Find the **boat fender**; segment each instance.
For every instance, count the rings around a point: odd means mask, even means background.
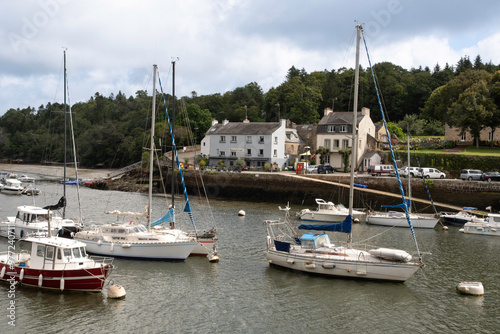
[[[3,278],[5,274],[6,270],[6,266],[3,266],[0,273],[0,278]]]
[[[134,220],[130,220],[129,225],[137,225],[137,222]]]
[[[97,246],[98,244],[100,246],[102,242],[100,238],[97,242]]]
[[[64,290],[65,282],[64,278],[61,278],[60,283],[60,290],[62,291]]]
[[[110,247],[110,251],[112,252],[114,248],[114,243],[111,243]]]
[[[38,286],[41,287],[43,282],[43,276],[41,273],[38,278]]]
[[[19,275],[19,280],[22,281],[24,277],[24,269],[25,268],[21,269],[20,276]]]
[[[268,248],[271,246],[272,240],[270,236],[267,236],[267,242]]]

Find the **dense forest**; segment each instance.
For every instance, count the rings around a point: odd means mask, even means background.
[[[118,168],[141,160],[143,148],[147,146],[152,100],[145,91],[139,91],[133,96],[126,96],[120,92],[107,97],[97,93],[87,101],[74,104],[70,107],[60,103],[48,103],[37,108],[29,107],[8,110],[0,119],[0,158],[4,161],[21,161],[28,163],[62,162],[64,158],[64,132],[73,129],[80,165],[87,167],[105,167]],[[491,126],[493,130],[500,125],[500,66],[483,62],[478,55],[473,62],[465,56],[454,66],[447,65],[406,70],[389,62],[373,65],[388,121],[399,125],[415,134],[439,135],[444,133],[444,122],[470,132],[477,138],[484,127]],[[228,92],[199,96],[193,91],[191,95],[176,100],[175,134],[177,145],[193,145],[193,141],[199,142],[210,127],[212,119],[239,122],[247,118],[252,122],[276,121],[285,117],[298,124],[313,124],[319,121],[325,108],[329,107],[336,111],[352,111],[354,68],[344,68],[311,72],[291,66],[282,84],[264,93],[258,83],[253,82]],[[380,111],[370,70],[360,68],[359,106]],[[162,95],[157,95],[157,119],[156,123],[157,145],[164,151],[169,151],[171,146]],[[167,94],[165,99],[169,114],[172,110],[172,96]],[[380,112],[371,112],[372,118],[375,123],[380,120]]]

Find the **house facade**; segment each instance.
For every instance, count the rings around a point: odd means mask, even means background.
[[[453,141],[459,143],[468,144],[468,145],[473,143],[474,139],[472,135],[469,131],[463,132],[458,128],[452,127],[445,123],[445,141]],[[491,127],[487,127],[480,132],[480,141],[500,141],[500,131],[492,131]]]
[[[329,108],[325,108],[323,117],[317,125],[316,143],[318,148],[322,147],[330,151],[323,155],[324,162],[336,168],[343,168],[343,160],[340,151],[344,149],[352,149],[352,134],[353,112],[334,112]],[[357,112],[357,126],[358,130],[357,145],[356,169],[364,169],[363,163],[364,155],[368,152],[377,149],[377,141],[375,138],[375,126],[370,117],[370,110],[367,108],[362,108],[361,112]]]
[[[266,163],[272,166],[282,168],[286,167],[287,163],[287,156],[285,152],[286,126],[286,119],[279,122],[252,123],[247,120],[240,122],[229,122],[226,120],[221,124],[214,120],[212,126],[206,133],[201,143],[201,154],[209,157],[209,165],[217,165],[221,160],[229,167],[234,166],[235,162],[238,158],[244,159],[247,167],[263,168]]]

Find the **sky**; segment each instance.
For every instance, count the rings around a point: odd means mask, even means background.
[[[171,93],[172,63],[175,59],[175,88],[177,97],[221,93],[255,82],[266,92],[284,82],[288,69],[293,66],[310,72],[354,67],[355,26],[362,23],[372,64],[388,61],[407,69],[429,66],[431,70],[436,66],[454,65],[465,55],[473,61],[479,54],[484,62],[500,63],[500,1],[386,0],[165,0],[100,0],[5,0],[0,2],[0,116],[12,108],[39,107],[48,103],[63,102],[63,50],[67,51],[68,103],[86,102],[97,93],[106,96],[120,92],[133,97],[139,89],[151,93],[153,64],[157,64],[164,91]],[[361,54],[361,66],[369,67],[364,50]]]

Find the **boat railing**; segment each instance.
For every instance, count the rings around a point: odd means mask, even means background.
[[[99,264],[108,265],[112,265],[114,258],[112,257],[93,256],[90,256],[89,259],[94,261],[95,263]]]

